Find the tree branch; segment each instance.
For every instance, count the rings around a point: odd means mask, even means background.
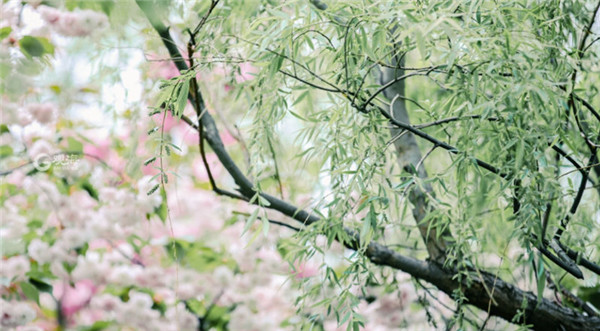
[[[600,329],[600,318],[586,316],[570,308],[564,307],[543,298],[537,298],[532,292],[525,292],[513,285],[505,282],[492,274],[482,272],[482,277],[471,277],[468,284],[466,279],[460,282],[455,278],[455,271],[451,269],[444,269],[434,262],[422,261],[404,256],[377,242],[371,242],[366,247],[364,253],[372,263],[382,266],[388,266],[408,273],[433,284],[441,290],[450,295],[460,288],[470,304],[486,311],[491,300],[497,303],[491,307],[490,314],[514,321],[514,316],[520,316],[516,322],[529,323],[540,329],[555,329],[561,327],[568,329]],[[240,193],[247,198],[259,194],[271,204],[267,207],[276,210],[306,225],[310,225],[319,222],[320,218],[315,215],[265,193],[258,193],[226,151],[211,114],[207,112],[200,119],[200,123],[206,131],[206,140],[213,150],[228,173],[232,176],[239,188]],[[137,0],[137,2],[161,37],[179,71],[187,70],[187,66],[176,48],[167,28],[161,23],[154,20],[149,8],[150,4],[142,0]],[[347,238],[336,238],[348,248],[356,250],[362,246],[359,235],[351,230],[346,229]],[[494,286],[496,290],[490,298],[485,289]],[[198,129],[198,125],[193,125],[189,119],[185,122]]]

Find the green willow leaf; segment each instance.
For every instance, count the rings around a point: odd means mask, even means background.
[[[179,90],[177,100],[175,106],[175,115],[177,118],[181,118],[188,100],[189,88],[189,80],[185,80],[181,85],[181,86]]]
[[[29,299],[35,302],[39,305],[39,292],[37,288],[35,286],[28,282],[23,281],[19,283],[19,284],[25,296]]]

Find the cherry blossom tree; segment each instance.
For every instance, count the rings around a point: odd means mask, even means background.
[[[4,1],[0,20],[2,113],[0,139],[2,267],[0,271],[1,327],[19,330],[281,330],[510,329],[521,328],[575,330],[600,328],[599,304],[600,138],[599,92],[600,2],[594,1],[278,1],[268,0],[152,1],[43,1]]]

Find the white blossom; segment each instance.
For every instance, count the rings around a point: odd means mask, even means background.
[[[24,279],[25,275],[30,269],[30,263],[28,257],[21,255],[17,255],[19,256],[14,256],[2,261],[2,268],[0,268],[0,274],[10,280],[17,280]]]
[[[29,157],[33,160],[38,160],[36,159],[45,155],[48,156],[54,152],[54,148],[50,143],[45,140],[40,139],[40,140],[35,141],[32,146],[28,149],[28,153]],[[43,160],[50,162],[49,158],[48,160]]]
[[[176,307],[169,308],[165,315],[166,319],[172,324],[176,324],[177,329],[183,331],[192,331],[197,330],[198,326],[198,318],[188,311],[183,303],[179,303]]]
[[[9,328],[13,328],[24,325],[33,320],[36,316],[35,312],[27,303],[21,302],[12,301],[8,302],[4,300],[0,299],[0,326]]]
[[[31,241],[28,247],[28,252],[30,256],[40,264],[44,264],[52,261],[53,255],[50,249],[50,245],[42,240],[36,238]]]

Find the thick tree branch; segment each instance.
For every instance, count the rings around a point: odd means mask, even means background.
[[[441,230],[434,226],[435,220],[427,220],[427,215],[431,212],[432,208],[429,201],[429,197],[435,194],[429,182],[422,185],[416,185],[409,192],[409,200],[413,206],[412,213],[431,259],[441,263],[445,261],[448,242],[452,240],[448,228]],[[390,111],[393,119],[409,125],[410,121],[404,98],[405,94],[405,88],[404,79],[419,72],[404,74],[403,70],[384,67],[380,69],[381,73],[379,80],[382,86],[363,104],[368,105],[379,93],[383,93],[386,98],[390,100]],[[410,133],[402,135],[405,130],[394,127],[390,129],[391,136],[400,136],[394,141],[397,157],[397,162],[400,167],[422,179],[426,179],[428,175],[425,167],[421,167],[421,162],[424,160],[414,134]],[[400,54],[391,57],[391,66],[403,67],[404,58]],[[393,50],[400,50],[400,45],[396,44]],[[440,145],[434,143],[434,148]]]
[[[490,314],[512,321],[515,316],[520,316],[516,322],[532,324],[537,329],[565,329],[569,330],[600,329],[600,317],[589,317],[570,308],[563,307],[546,299],[536,297],[533,293],[523,291],[511,284],[505,282],[492,274],[481,273],[481,277],[470,277],[470,284],[456,280],[454,270],[444,269],[434,262],[422,261],[402,255],[383,245],[376,242],[370,242],[363,253],[375,264],[400,270],[431,283],[449,295],[453,295],[455,290],[460,289],[471,305],[487,310],[490,300],[497,303],[491,306]],[[268,208],[276,210],[306,225],[310,225],[319,222],[320,218],[289,203],[267,194],[257,192],[251,183],[237,166],[227,152],[210,113],[206,112],[200,119],[200,123],[206,131],[205,138],[227,171],[234,179],[242,195],[247,198],[259,194],[270,203]],[[151,5],[144,1],[138,0],[138,4],[148,17],[152,25],[158,32],[179,70],[187,70],[187,66],[183,60],[166,27],[155,19]],[[346,230],[347,238],[338,238],[347,248],[356,249],[363,247],[358,234],[350,230]],[[487,293],[486,288],[496,288],[491,299]],[[198,129],[190,120],[185,122]]]

